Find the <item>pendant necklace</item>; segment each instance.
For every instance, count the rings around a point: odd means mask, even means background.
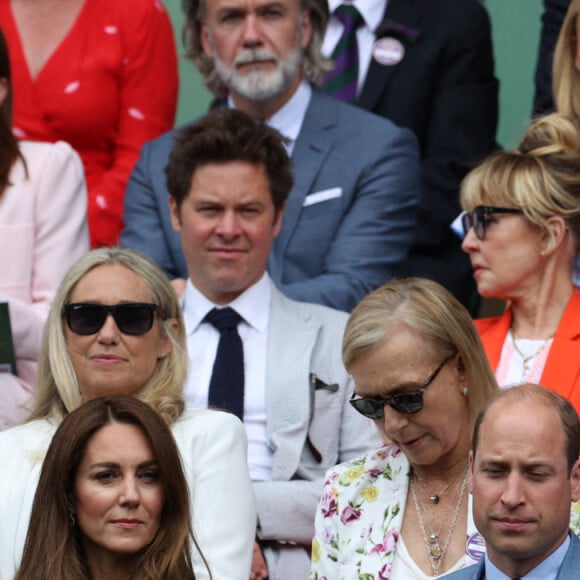
[[[429,501],[435,505],[439,504],[441,496],[445,493],[450,486],[457,480],[453,479],[446,483],[442,489],[437,493],[433,493],[429,486],[427,484],[424,479],[417,471],[413,470],[413,472],[419,482],[427,492],[429,495]]]
[[[418,498],[414,485],[410,481],[410,488],[421,534],[423,539],[434,576],[438,576],[440,571],[441,566],[447,552],[459,514],[467,485],[467,471],[463,478],[454,495],[458,494],[458,498],[449,526],[447,535],[443,545],[441,544],[440,535],[443,526],[443,522],[449,514],[451,506],[442,520],[438,531],[435,533],[429,520],[430,535],[428,535],[426,529],[422,513],[423,510],[427,516],[426,506],[419,506],[420,501]]]

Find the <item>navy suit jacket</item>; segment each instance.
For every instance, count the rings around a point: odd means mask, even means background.
[[[418,216],[417,236],[409,256],[399,274],[425,276],[440,282],[467,304],[474,287],[471,267],[467,256],[461,251],[459,239],[448,227],[460,212],[459,199],[460,183],[466,173],[497,147],[495,139],[498,115],[498,83],[494,75],[494,62],[489,17],[484,7],[477,0],[388,0],[383,22],[375,32],[378,37],[396,37],[405,47],[405,55],[397,65],[382,65],[372,57],[357,104],[362,108],[389,119],[399,126],[411,129],[417,135],[420,147],[422,170],[422,196]],[[401,30],[394,23],[406,26]]]
[[[575,580],[580,578],[580,542],[574,533],[569,533],[571,541],[557,576],[557,580]],[[483,557],[478,565],[471,566],[445,576],[445,580],[485,580],[485,560]]]
[[[292,299],[323,304],[348,312],[369,292],[391,278],[406,256],[414,238],[416,211],[419,201],[419,157],[416,139],[410,131],[396,127],[393,123],[314,91],[292,153],[294,186],[289,196],[280,234],[273,245],[268,266],[269,273],[276,286]],[[172,230],[164,170],[173,142],[172,132],[144,145],[127,187],[121,244],[141,251],[150,256],[171,278],[188,276],[179,235]]]

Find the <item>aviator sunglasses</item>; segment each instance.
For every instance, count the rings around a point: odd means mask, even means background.
[[[156,304],[135,302],[110,305],[106,305],[95,303],[74,303],[66,304],[63,308],[63,313],[70,330],[76,334],[83,335],[90,335],[99,331],[103,326],[108,315],[111,314],[118,328],[122,333],[130,335],[139,335],[147,332],[152,328],[155,312],[163,319],[167,318],[163,308]]]
[[[415,391],[397,394],[386,398],[374,398],[366,397],[356,398],[354,393],[350,400],[350,404],[360,413],[366,417],[373,419],[380,419],[384,418],[384,406],[388,405],[396,411],[405,414],[413,414],[422,410],[424,402],[423,398],[425,390],[429,387],[442,369],[448,361],[455,357],[457,353],[453,353],[445,358],[431,374],[423,385],[419,390]]]
[[[522,210],[515,208],[492,206],[487,206],[479,205],[471,212],[465,212],[461,219],[464,232],[466,236],[472,227],[476,236],[480,241],[485,239],[487,229],[490,222],[490,216],[493,214],[523,214]]]

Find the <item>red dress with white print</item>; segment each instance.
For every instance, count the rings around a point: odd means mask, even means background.
[[[89,195],[88,216],[92,247],[116,244],[122,227],[123,200],[126,183],[138,156],[141,145],[172,128],[175,114],[178,84],[176,51],[173,30],[166,10],[160,0],[86,0],[74,24],[36,77],[31,78],[9,0],[0,0],[0,25],[6,37],[10,52],[14,109],[14,131],[18,138],[40,141],[66,141],[78,152],[83,162]]]

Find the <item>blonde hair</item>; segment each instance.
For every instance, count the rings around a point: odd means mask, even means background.
[[[526,132],[517,150],[496,152],[466,176],[462,184],[460,198],[463,209],[469,211],[480,205],[492,205],[520,208],[528,221],[547,232],[549,218],[555,216],[565,219],[577,245],[580,238],[580,135],[577,121],[556,113],[536,119]]]
[[[63,326],[62,311],[77,283],[92,269],[105,265],[122,265],[138,275],[145,281],[151,293],[151,300],[163,308],[167,316],[166,320],[160,321],[159,331],[171,339],[172,349],[166,357],[159,359],[152,375],[139,392],[137,398],[148,404],[159,413],[168,424],[173,423],[183,412],[184,404],[181,394],[187,376],[188,362],[184,324],[180,307],[175,293],[162,271],[147,257],[133,250],[117,248],[101,248],[87,253],[71,268],[63,280],[53,301],[44,331],[43,342],[39,359],[37,388],[30,420],[48,416],[60,421],[68,413],[79,407],[83,402],[77,377],[69,357]],[[172,328],[177,321],[177,329]]]
[[[553,67],[553,92],[557,110],[561,113],[576,118],[580,117],[580,74],[575,65],[575,56],[578,40],[576,36],[577,17],[580,13],[580,0],[571,0],[569,7],[560,31],[554,54]]]
[[[497,383],[488,362],[478,333],[468,312],[452,294],[436,282],[419,278],[409,278],[398,280],[392,280],[366,296],[351,313],[345,331],[342,350],[344,363],[347,369],[356,361],[378,348],[390,335],[391,328],[401,322],[419,334],[436,354],[445,357],[458,353],[465,371],[465,383],[469,390],[467,400],[470,422],[472,426],[483,404],[497,391]]]

